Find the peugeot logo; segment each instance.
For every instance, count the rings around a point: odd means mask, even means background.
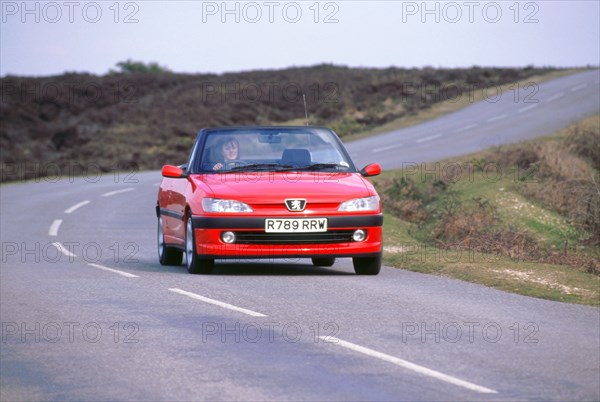
[[[305,208],[306,204],[306,200],[304,199],[286,199],[285,201],[286,207],[287,207],[289,211],[296,212],[303,211]]]

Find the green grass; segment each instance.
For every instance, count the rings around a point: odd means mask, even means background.
[[[599,306],[600,277],[566,266],[513,260],[509,258],[495,255],[463,252],[461,253],[449,252],[413,240],[405,243],[390,240],[390,234],[401,230],[397,227],[384,229],[385,248],[391,251],[384,251],[384,264],[412,271],[449,277],[487,286],[508,292],[550,300]],[[394,250],[389,243],[395,243],[396,247],[403,246],[407,251]],[[388,219],[385,226],[396,226]]]

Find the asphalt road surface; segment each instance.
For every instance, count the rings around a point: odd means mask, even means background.
[[[600,73],[597,69],[579,74],[568,76],[539,84],[516,87],[502,92],[490,88],[486,93],[487,100],[472,104],[454,113],[415,126],[349,143],[347,147],[357,167],[361,168],[368,163],[375,161],[380,163],[384,169],[401,168],[403,164],[418,163],[462,155],[498,145],[525,140],[549,134],[582,118],[600,111]],[[469,97],[477,90],[473,90],[462,96]]]
[[[3,185],[0,189],[2,259],[0,275],[2,337],[0,353],[0,400],[506,400],[600,400],[600,311],[596,308],[547,301],[510,294],[473,284],[386,267],[375,277],[355,276],[349,260],[339,260],[332,268],[314,268],[304,260],[217,263],[215,275],[203,276],[188,275],[184,267],[160,267],[156,255],[156,219],[154,212],[159,172],[118,174],[72,178],[65,174],[60,181]],[[404,157],[416,162],[454,155],[500,143],[547,133],[587,114],[598,112],[598,71],[540,84],[537,106],[509,103],[477,103],[459,112],[426,124],[349,145],[360,161],[381,161],[386,168],[400,166]],[[405,145],[375,152],[377,148],[393,146],[399,142]]]

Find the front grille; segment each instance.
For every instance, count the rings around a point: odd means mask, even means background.
[[[256,232],[236,232],[236,243],[239,244],[326,244],[351,242],[352,236],[354,230],[339,230],[317,233],[276,233]]]

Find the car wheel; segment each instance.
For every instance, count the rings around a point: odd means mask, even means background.
[[[158,257],[161,265],[181,265],[183,257],[183,252],[180,250],[166,245],[164,240],[163,225],[162,217],[158,217],[157,239]]]
[[[356,274],[361,275],[376,275],[380,272],[381,266],[381,255],[375,257],[357,257],[353,258],[353,264]]]
[[[212,272],[214,265],[214,260],[206,259],[200,259],[196,252],[196,246],[195,236],[193,228],[191,216],[188,216],[186,224],[186,263],[189,274],[208,274]]]
[[[322,257],[324,258],[312,258],[312,262],[314,266],[329,267],[333,266],[335,262],[335,258],[328,258]]]

